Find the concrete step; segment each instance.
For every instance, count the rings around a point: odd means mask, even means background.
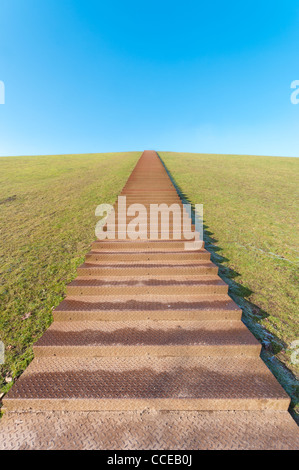
[[[128,207],[131,204],[139,203],[144,205],[149,204],[158,204],[156,205],[165,204],[169,205],[174,204],[178,204],[182,207],[184,205],[182,200],[176,196],[171,195],[165,196],[158,195],[154,196],[148,195],[148,196],[140,194],[141,193],[137,193],[133,195],[125,194],[120,195],[127,199],[117,199],[114,203],[116,208],[119,203],[122,205],[127,204]]]
[[[107,240],[103,241],[96,241],[92,243],[92,252],[99,251],[111,251],[115,252],[120,251],[155,251],[166,250],[167,252],[180,251],[180,252],[184,250],[186,240],[176,241],[166,241],[168,240],[160,241],[151,241],[145,240],[129,241],[112,241]],[[202,242],[202,248],[204,248],[204,242]]]
[[[121,413],[117,411],[88,412],[78,411],[67,412],[59,411],[14,413],[8,411],[1,420],[0,435],[0,450],[98,450],[125,450],[129,451],[144,450],[165,450],[174,449],[183,451],[200,450],[299,450],[299,434],[298,427],[288,412],[284,411],[169,411],[145,410],[141,411],[125,411]]]
[[[226,294],[228,291],[228,285],[217,276],[206,276],[202,275],[198,280],[179,278],[181,279],[159,279],[156,275],[154,278],[129,280],[122,279],[114,280],[109,279],[105,280],[90,278],[76,279],[67,286],[67,294],[72,296],[81,295],[104,295],[111,296],[124,294],[129,295],[156,294],[172,296],[176,296],[180,294],[186,295],[211,294]]]
[[[168,241],[174,240],[174,241],[183,239],[187,242],[193,241],[187,238],[184,238],[184,232],[173,232],[170,229],[169,231],[154,233],[151,234],[149,230],[147,233],[141,232],[139,237],[136,241]],[[106,236],[105,239],[108,241],[118,241],[127,240],[133,241],[135,238],[135,231],[130,230],[130,231],[127,230],[119,233],[117,229],[104,232]]]
[[[136,182],[131,182],[130,186],[125,186],[124,190],[118,196],[146,197],[147,196],[151,198],[159,197],[159,199],[170,197],[176,197],[179,195],[171,184],[166,186],[164,182],[161,182],[156,186],[153,181],[149,181],[149,185],[144,181]],[[162,184],[164,187],[162,188]]]
[[[34,344],[34,351],[35,357],[53,356],[76,356],[81,357],[118,356],[140,356],[149,354],[155,356],[259,356],[261,348],[260,344],[241,321],[203,321],[199,322],[181,321],[151,321],[91,322],[54,322],[42,337]]]
[[[141,295],[137,296],[118,296],[116,300],[112,296],[98,298],[94,296],[66,297],[54,311],[54,321],[96,321],[157,320],[190,320],[194,321],[211,320],[240,320],[242,312],[240,308],[236,305],[228,295],[213,295],[181,296],[173,297],[158,295]]]
[[[120,217],[126,217],[129,221],[133,219],[138,216],[143,219],[147,219],[149,220],[151,213],[154,209],[151,205],[158,205],[160,212],[161,212],[163,208],[162,204],[167,205],[169,210],[170,216],[169,214],[170,221],[173,216],[170,207],[173,203],[180,208],[181,217],[183,218],[183,215],[188,218],[189,214],[186,209],[181,202],[175,201],[170,201],[158,202],[153,200],[143,201],[137,198],[133,201],[132,199],[131,201],[127,199],[126,202],[121,205],[117,202],[113,204],[114,212],[116,220]],[[132,214],[128,214],[128,208],[134,204],[141,204],[143,206],[140,214],[139,212],[139,208],[135,208],[136,212]],[[144,213],[144,207],[146,208],[147,213]],[[159,212],[159,219],[161,216]]]
[[[168,261],[184,261],[191,260],[193,263],[198,260],[210,260],[210,253],[203,249],[199,251],[190,251],[174,252],[176,253],[166,251],[145,253],[141,252],[135,252],[131,253],[127,252],[122,252],[120,251],[116,253],[112,252],[101,252],[101,253],[92,251],[86,255],[86,262],[96,263],[105,261],[114,262],[121,262],[135,261],[133,262],[142,261],[146,262],[153,261],[163,262]]]
[[[150,194],[154,194],[163,195],[172,193],[177,195],[177,193],[168,177],[160,178],[156,176],[148,176],[148,178],[142,178],[138,177],[131,180],[126,183],[120,195],[129,194],[129,193],[134,194],[146,194],[146,193]]]
[[[134,222],[139,230],[145,230],[148,228],[152,230],[156,230],[160,231],[167,231],[162,228],[162,224],[161,220],[155,221],[137,219],[137,223],[134,217],[130,220],[125,221],[123,220],[118,221],[116,216],[115,221],[112,217],[113,226],[117,230],[123,231],[126,230],[130,230],[130,224]],[[175,224],[179,224],[176,231],[183,230],[183,220],[178,218],[178,221],[175,221]],[[168,223],[169,230],[173,231],[174,224],[172,218]],[[190,228],[194,233],[195,229],[195,225],[188,222],[188,229]],[[108,222],[111,221],[107,219],[107,224],[103,227],[108,230]],[[167,224],[167,220],[163,223]]]
[[[196,232],[194,224],[193,226],[187,228],[184,233],[183,225],[179,226],[179,225],[173,227],[173,223],[169,224],[168,229],[163,227],[163,231],[160,224],[156,225],[148,223],[148,224],[139,223],[138,225],[134,223],[134,228],[128,224],[120,224],[116,223],[114,224],[108,224],[103,227],[103,231],[109,233],[113,232],[121,233],[125,232],[134,234],[136,231],[144,233],[150,235],[151,233],[157,235],[155,234],[167,233],[171,234],[176,233],[174,234],[180,233],[182,238],[194,238]]]
[[[102,358],[70,357],[38,358],[34,360],[6,396],[3,402],[5,410],[39,411],[46,410],[77,410],[85,411],[108,410],[143,410],[147,408],[159,410],[227,410],[274,410],[287,411],[290,399],[260,358],[234,357],[166,357],[168,358],[142,356],[137,358],[128,357]]]
[[[114,213],[112,212],[107,218],[107,220],[115,220],[115,223],[119,221],[124,223],[133,221],[138,216],[138,222],[149,223],[151,218],[154,223],[157,216],[158,218],[158,223],[161,219],[161,212],[163,208],[161,210],[157,215],[153,211],[152,204],[156,204],[154,202],[142,203],[140,202],[130,203],[127,201],[126,209],[122,208],[119,211],[117,205],[114,205]],[[184,205],[178,204],[180,210],[180,214],[176,215],[177,219],[183,224],[184,218],[186,221],[190,218],[188,212],[182,207]],[[142,204],[142,209],[140,208],[141,212],[135,208],[136,210],[132,214],[128,213],[128,208],[133,204]],[[170,222],[173,220],[173,214],[171,210],[169,213],[165,211],[163,214],[164,219]],[[171,206],[168,204],[168,208]],[[144,207],[146,209],[145,213]]]
[[[143,202],[138,199],[134,201],[126,200],[126,204],[119,206],[118,203],[113,204],[115,220],[121,220],[126,221],[124,219],[130,221],[136,217],[141,218],[139,220],[148,221],[149,223],[150,217],[154,217],[155,213],[151,215],[155,208],[151,207],[154,204],[159,206],[159,211],[158,216],[160,220],[161,217],[161,211],[163,210],[163,206],[161,207],[162,204],[167,205],[169,210],[169,220],[172,220],[173,216],[172,210],[169,209],[172,204],[178,205],[180,209],[180,213],[182,221],[186,218],[187,219],[191,217],[189,213],[181,202],[166,202],[144,201]],[[128,210],[133,204],[141,204],[147,209],[145,214],[142,207],[141,213],[137,210],[131,214]],[[108,217],[113,218],[113,211]],[[138,207],[134,209],[139,209]]]
[[[121,214],[115,213],[111,213],[113,214],[105,219],[106,224],[111,223],[115,224],[116,227],[120,224],[128,224],[134,221],[137,216],[130,216]],[[140,225],[147,224],[149,228],[151,223],[159,227],[161,224],[161,218],[159,217],[158,221],[154,218],[150,218],[149,212],[146,216],[140,215],[137,220]],[[183,227],[184,223],[189,225],[191,224],[194,229],[194,224],[192,224],[192,221],[187,215],[185,215],[176,219],[181,222],[181,227]],[[173,226],[173,220],[172,215],[169,219],[169,226]],[[166,222],[167,220],[166,216],[165,218]]]
[[[177,203],[182,204],[182,200],[180,198],[177,194],[178,193],[171,193],[164,195],[149,194],[149,193],[144,194],[140,193],[136,194],[128,193],[124,194],[124,193],[120,195],[127,198],[126,199],[127,201],[135,203],[136,202],[141,202],[139,203],[148,202],[157,204],[172,203]],[[118,199],[115,201],[118,202]]]
[[[209,261],[199,261],[195,263],[183,264],[175,264],[152,264],[132,263],[127,265],[121,264],[99,264],[85,263],[76,269],[79,276],[95,276],[116,277],[123,276],[127,277],[144,276],[148,277],[153,275],[164,276],[170,276],[173,278],[184,276],[215,275],[218,273],[218,267]]]

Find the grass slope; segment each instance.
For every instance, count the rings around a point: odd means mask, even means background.
[[[299,159],[250,156],[235,156],[158,152],[177,185],[191,202],[204,204],[204,222],[206,226],[206,241],[216,263],[220,265],[220,275],[229,283],[231,295],[244,310],[244,321],[265,346],[265,351],[268,356],[274,355],[298,377],[299,366],[291,362],[291,355],[294,350],[289,348],[292,342],[299,339],[298,304],[298,235],[297,231],[298,211],[296,205],[299,195],[298,181]],[[299,394],[296,384],[289,392],[294,397]]]
[[[26,157],[0,158],[0,279],[0,339],[5,343],[5,365],[0,366],[0,392],[6,392],[12,384],[13,379],[21,373],[32,359],[32,344],[41,336],[52,320],[51,311],[63,298],[66,285],[76,276],[76,267],[82,263],[90,244],[95,237],[94,230],[97,220],[94,214],[97,204],[114,202],[134,167],[141,153],[133,153]]]

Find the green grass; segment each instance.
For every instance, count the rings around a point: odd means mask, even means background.
[[[205,237],[208,249],[212,251],[214,260],[220,267],[220,274],[230,284],[230,293],[244,309],[244,320],[255,334],[263,343],[269,355],[274,355],[298,377],[299,366],[291,363],[290,357],[292,352],[290,348],[291,342],[299,338],[298,306],[298,231],[298,210],[296,206],[299,195],[298,181],[299,159],[293,158],[262,157],[254,156],[235,156],[158,152],[176,183],[191,203],[204,203]]]
[[[65,287],[76,275],[76,269],[83,261],[90,244],[95,237],[94,230],[97,220],[94,213],[98,204],[114,202],[134,167],[141,153],[131,153],[0,158],[0,225],[1,229],[0,258],[0,338],[5,344],[5,364],[0,367],[0,392],[4,393],[11,387],[13,380],[21,374],[33,357],[32,345],[43,333],[52,321],[52,309],[58,305],[64,296]]]

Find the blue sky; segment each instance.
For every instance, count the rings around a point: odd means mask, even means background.
[[[161,1],[29,0],[0,0],[0,79],[5,85],[5,104],[0,106],[0,155],[86,153],[151,149],[192,152],[299,156],[299,106],[291,103],[291,82],[299,79],[299,1],[262,0],[246,2],[234,1]]]

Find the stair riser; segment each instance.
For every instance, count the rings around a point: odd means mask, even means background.
[[[120,208],[118,204],[114,204],[113,207],[116,220],[118,220],[118,216],[124,218],[128,221],[133,220],[135,217],[139,216],[145,219],[149,219],[152,211],[154,210],[153,205],[158,205],[160,209],[162,204],[167,205],[169,209],[169,219],[171,220],[173,216],[172,212],[169,207],[173,204],[179,206],[181,217],[183,214],[189,218],[189,214],[185,208],[182,204],[178,202],[172,201],[161,203],[154,202],[150,201],[146,201],[142,202],[137,200],[130,202],[128,201]],[[146,215],[142,212],[139,214],[138,210],[130,216],[128,213],[128,209],[134,204],[140,204],[146,208]],[[161,218],[161,210],[159,210],[158,216]]]
[[[186,251],[186,253],[148,253],[121,253],[123,254],[114,253],[86,254],[86,262],[101,262],[106,261],[113,262],[140,261],[158,261],[163,263],[166,261],[192,261],[193,263],[199,260],[210,260],[210,253],[206,252],[201,253],[197,251],[191,252]]]
[[[143,213],[139,214],[138,211],[132,215],[128,215],[128,213],[120,212],[120,215],[115,207],[114,218],[112,213],[107,220],[107,221],[111,220],[115,220],[115,223],[119,222],[122,223],[128,223],[134,221],[138,216],[138,222],[143,223],[150,223],[151,219],[153,224],[155,222],[160,223],[161,219],[164,220],[169,220],[169,222],[173,222],[173,215],[171,211],[168,216],[166,212],[162,219],[160,212],[158,215],[158,218],[151,214],[150,205],[144,204],[147,212],[144,215]],[[180,210],[180,217],[176,216],[178,220],[181,220],[182,226],[185,219],[187,222],[190,218],[188,213],[181,207]],[[126,208],[130,207],[130,205]]]
[[[155,246],[148,247],[139,245],[134,248],[129,246],[127,247],[122,246],[118,247],[114,247],[110,245],[110,246],[104,247],[106,246],[99,246],[93,245],[91,249],[92,252],[103,253],[113,254],[117,255],[119,252],[124,253],[154,253],[157,251],[163,251],[164,247],[153,247]],[[164,249],[168,253],[180,253],[183,251],[192,251],[190,250],[185,250],[185,246],[179,246],[181,247],[173,248],[169,247]],[[204,246],[203,246],[198,250],[192,250],[193,253],[203,250]],[[108,245],[108,241],[107,244]]]
[[[74,296],[98,296],[102,295],[106,296],[123,295],[146,295],[148,294],[153,295],[158,294],[156,295],[178,296],[180,291],[186,295],[191,295],[209,294],[207,295],[216,294],[227,294],[228,290],[228,285],[212,286],[207,285],[201,286],[186,286],[186,287],[171,285],[173,286],[156,286],[111,286],[107,287],[89,286],[67,286],[67,295]]]
[[[111,248],[121,246],[125,248],[129,248],[148,247],[151,249],[156,247],[164,249],[173,248],[184,248],[185,242],[185,238],[181,238],[180,240],[153,240],[155,241],[139,240],[118,241],[100,240],[96,240],[90,244],[93,246],[104,247],[107,245],[111,245]]]
[[[131,204],[131,203],[126,204],[126,213],[123,208],[119,212],[117,204],[113,206],[114,208],[115,221],[129,222],[134,219],[138,216],[140,220],[149,222],[151,217],[151,208],[152,204],[156,204],[157,203],[146,202],[142,203],[135,202]],[[146,214],[140,213],[139,215],[138,211],[132,215],[128,215],[128,208],[133,204],[141,204],[146,207],[147,212]],[[180,208],[181,220],[183,221],[185,217],[190,219],[189,214],[182,204],[178,204]],[[169,213],[169,220],[173,220],[173,214],[171,210]],[[158,215],[158,219],[161,220],[161,212],[159,211]],[[165,203],[163,204],[171,205],[171,203]],[[173,203],[176,204],[178,203]],[[112,219],[112,214],[111,217]],[[166,219],[165,215],[164,216]]]
[[[116,213],[115,217],[107,218],[105,222],[115,222],[116,226],[120,225],[127,226],[127,224],[135,222],[142,226],[146,225],[150,227],[151,223],[154,226],[160,226],[162,222],[166,224],[168,219],[169,226],[172,226],[174,221],[177,223],[180,222],[182,227],[183,227],[184,222],[189,224],[193,221],[188,217],[182,217],[173,220],[172,214],[168,218],[164,217],[161,222],[161,216],[157,219],[155,218],[151,220],[149,213],[147,217],[140,217],[136,220],[137,215],[129,217],[123,218],[125,217],[118,218]],[[191,225],[194,227],[194,224]]]
[[[122,194],[121,197],[126,197],[126,202],[130,202],[132,201],[133,203],[138,202],[142,203],[145,202],[158,204],[169,203],[178,203],[182,204],[182,200],[177,196],[174,195],[170,196],[160,196],[162,197],[151,195],[146,195],[142,194],[138,195],[130,194]]]
[[[54,320],[63,322],[68,321],[126,321],[130,320],[133,321],[160,320],[162,319],[166,321],[194,321],[217,320],[241,320],[242,312],[241,310],[208,310],[199,310],[195,311],[177,310],[134,311],[130,310],[108,311],[87,311],[81,310],[83,311],[53,311]]]
[[[115,268],[78,268],[77,271],[79,277],[86,276],[90,277],[93,276],[103,276],[103,279],[111,276],[116,277],[132,277],[133,280],[137,276],[146,276],[149,278],[152,276],[164,276],[168,278],[182,277],[182,270],[173,268],[153,268],[149,270],[149,268],[136,268],[132,267],[127,269]],[[190,280],[192,276],[213,275],[217,275],[218,269],[217,267],[204,267],[200,268],[193,268],[188,269],[188,272],[184,271],[183,274],[185,276],[190,276]]]
[[[158,225],[156,224],[151,225],[150,223],[140,223],[133,228],[128,226],[128,224],[121,224],[115,223],[115,224],[112,229],[108,226],[104,226],[104,232],[108,232],[108,233],[116,231],[124,232],[126,231],[129,233],[137,231],[139,232],[144,231],[147,233],[155,232],[160,233],[162,228],[160,222]],[[169,232],[173,234],[173,224],[169,222]],[[190,229],[191,230],[191,234],[190,235],[195,232],[195,227],[193,224]],[[182,235],[184,235],[183,228],[183,223],[181,226],[181,231]],[[175,227],[176,231],[177,234],[180,229],[179,225],[178,227]],[[165,232],[167,233],[167,228],[163,229],[162,233]],[[188,232],[186,232],[187,237],[188,236]],[[188,229],[189,231],[189,226]],[[194,234],[193,237],[194,239]]]
[[[173,234],[171,230],[168,232],[164,232],[151,235],[149,231],[145,237],[142,232],[142,237],[136,239],[137,243],[144,240],[150,241],[148,242],[155,241],[169,241],[173,240],[175,241],[184,239],[184,242],[190,242],[190,240],[183,238],[183,233],[179,232],[174,232]],[[114,232],[107,233],[109,232],[103,232],[107,234],[103,242],[110,241],[110,242],[117,241],[127,240],[134,241],[134,233],[123,232],[119,233],[116,229],[114,234]],[[100,238],[99,241],[103,241]]]
[[[165,178],[164,179],[150,178],[141,178],[139,176],[127,182],[124,187],[120,195],[122,196],[129,194],[143,194],[164,196],[166,195],[177,194],[171,182]]]
[[[253,399],[219,399],[215,398],[211,399],[134,399],[127,398],[115,399],[83,399],[78,397],[70,399],[6,399],[4,410],[23,411],[27,412],[34,411],[54,411],[58,410],[65,411],[101,411],[105,410],[110,411],[143,410],[147,408],[158,410],[174,411],[178,410],[203,411],[234,411],[267,410],[286,411],[289,406],[289,399],[273,399],[269,398]]]
[[[261,349],[260,345],[230,345],[224,346],[222,345],[204,346],[136,346],[117,346],[72,346],[68,347],[64,346],[57,347],[53,346],[36,346],[33,348],[35,357],[47,357],[56,356],[77,357],[133,357],[146,355],[150,355],[159,357],[207,356],[219,356],[223,357],[231,356],[258,357]]]
[[[125,251],[132,251],[134,252],[140,250],[148,251],[167,250],[174,251],[176,250],[183,251],[185,247],[185,242],[154,242],[150,243],[146,242],[111,242],[107,241],[105,242],[96,242],[92,243],[92,251],[100,251],[98,252],[104,251],[111,250],[116,252],[124,250]],[[202,247],[204,249],[204,241]]]
[[[121,259],[123,260],[112,260],[100,262],[101,261],[94,262],[89,260],[85,260],[85,267],[90,267],[88,266],[100,268],[105,267],[108,263],[110,267],[118,267],[115,269],[119,269],[125,266],[125,269],[130,270],[135,267],[141,264],[147,264],[147,269],[155,269],[150,267],[153,266],[159,270],[160,265],[164,267],[167,265],[167,268],[174,266],[176,269],[180,269],[180,265],[184,270],[188,269],[188,266],[194,267],[194,264],[198,263],[200,265],[204,262],[209,262],[211,259],[197,260],[195,261],[190,259],[188,260],[169,260],[165,261],[161,260],[147,260],[146,263],[142,261],[136,262],[132,260],[127,260]],[[150,273],[153,271],[149,271]]]
[[[177,194],[176,190],[166,174],[162,179],[160,175],[157,174],[151,177],[149,176],[142,177],[138,174],[128,180],[122,190],[120,194],[121,196],[127,194],[136,194],[162,195]]]
[[[152,205],[155,205],[160,207],[166,204],[169,207],[174,204],[180,206],[183,211],[183,208],[186,212],[187,208],[185,204],[185,207],[184,205],[180,199],[173,198],[163,199],[154,199],[150,197],[148,198],[143,198],[136,196],[138,197],[129,198],[131,197],[126,197],[126,201],[125,202],[121,202],[115,201],[116,202],[112,205],[114,206],[116,212],[120,206],[122,211],[124,207],[128,207],[127,208],[134,204],[140,204],[144,206],[149,207]]]
[[[111,275],[107,280],[107,276],[102,273],[101,275],[78,275],[75,281],[80,281],[80,286],[104,287],[106,288],[110,286],[126,287],[127,285],[131,287],[138,286],[147,286],[154,287],[157,285],[175,285],[189,282],[198,283],[192,285],[203,285],[203,282],[207,280],[218,280],[217,275],[190,275],[182,274],[175,279],[167,275],[156,275],[150,274],[142,276],[143,275],[138,276],[138,280],[136,280],[136,276],[128,275],[120,277]],[[100,281],[101,284],[92,284]],[[155,280],[155,284],[151,283]],[[70,285],[75,286],[75,283]],[[109,286],[107,283],[109,280]],[[217,283],[216,285],[221,285]]]

